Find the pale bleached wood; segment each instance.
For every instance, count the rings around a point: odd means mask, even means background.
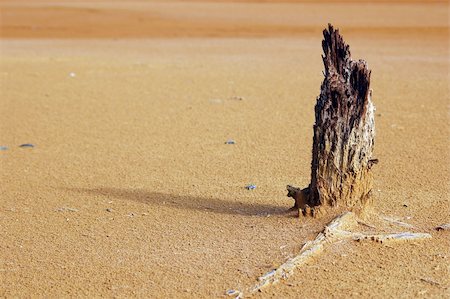
[[[391,217],[385,216],[381,216],[382,219],[386,221],[390,222],[399,226],[400,226],[408,228],[414,228],[414,226],[405,222],[403,222],[397,219]]]
[[[241,290],[231,290],[226,293],[235,298],[243,298],[244,294],[248,296],[253,294],[290,277],[294,273],[295,269],[305,264],[322,253],[328,245],[341,240],[370,241],[382,243],[390,242],[417,241],[425,240],[431,238],[431,235],[426,233],[418,233],[408,232],[385,234],[371,234],[351,231],[361,222],[353,212],[347,212],[337,217],[326,226],[322,232],[318,234],[316,238],[312,241],[308,241],[301,249],[298,255],[288,260],[276,269],[270,271],[258,278],[258,283],[245,291]]]
[[[353,233],[352,235],[353,239],[357,241],[361,241],[368,240],[382,243],[387,242],[392,242],[411,241],[422,240],[432,238],[431,234],[425,233],[419,233],[405,232],[400,233],[384,234],[369,234]]]

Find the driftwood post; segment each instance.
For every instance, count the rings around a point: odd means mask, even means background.
[[[311,172],[311,183],[307,188],[301,189],[290,186],[287,187],[289,196],[295,199],[295,208],[304,215],[315,215],[328,209],[344,207],[350,210],[358,210],[363,207],[370,197],[372,186],[371,166],[379,161],[372,158],[375,131],[374,116],[374,106],[371,100],[370,79],[371,72],[364,60],[352,61],[349,47],[344,41],[342,36],[330,23],[323,33],[322,47],[324,52],[323,59],[325,69],[321,92],[316,102]]]

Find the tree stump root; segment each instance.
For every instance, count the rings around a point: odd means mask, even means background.
[[[382,243],[416,241],[429,239],[433,236],[427,233],[419,233],[407,232],[383,234],[371,234],[359,232],[352,232],[351,230],[361,223],[369,227],[374,227],[360,221],[353,212],[345,212],[331,221],[317,237],[312,241],[308,241],[301,249],[298,255],[288,260],[276,269],[270,271],[258,278],[258,283],[245,291],[228,291],[227,294],[236,298],[243,298],[244,295],[249,296],[279,282],[281,280],[285,280],[294,273],[295,269],[305,264],[313,258],[322,253],[326,246],[338,241],[344,240],[365,241],[370,241]]]

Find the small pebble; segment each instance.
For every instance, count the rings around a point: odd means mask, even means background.
[[[0,151],[4,151],[8,150],[8,147],[6,146],[0,146]]]
[[[226,295],[231,296],[240,294],[239,293],[239,291],[235,290],[227,290],[226,293]]]
[[[33,148],[34,146],[35,145],[28,143],[24,143],[26,144],[22,144],[18,147],[25,148]]]
[[[108,208],[105,210],[108,212],[112,212],[112,209]]]
[[[70,72],[69,75],[69,76],[73,78],[77,76],[76,75],[74,72]]]
[[[403,207],[408,207],[408,205],[407,204],[403,204]]]
[[[225,144],[236,144],[235,140],[230,139],[226,141]]]
[[[252,184],[248,185],[245,187],[247,190],[252,190],[256,189],[256,185]]]

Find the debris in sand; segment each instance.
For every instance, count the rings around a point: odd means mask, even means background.
[[[435,229],[438,231],[445,230],[450,230],[450,223],[446,223],[448,224],[443,224],[439,226],[438,225]]]
[[[32,144],[30,143],[27,143],[19,145],[20,148],[32,148],[36,147]]]
[[[107,213],[108,212],[112,212],[113,210],[110,208],[106,208]]]
[[[0,151],[4,151],[8,150],[8,147],[6,146],[0,146]]]
[[[263,281],[267,280],[267,279],[272,277],[276,274],[276,270],[272,270],[270,271],[257,279],[260,281]]]
[[[355,233],[352,235],[354,235],[353,239],[357,241],[368,240],[369,240],[381,243],[388,241],[411,241],[418,240],[427,239],[431,238],[431,235],[426,233],[419,233],[403,232],[405,233],[384,234],[380,234],[368,235]]]
[[[78,212],[79,210],[75,208],[65,207],[61,207],[57,209],[57,211],[62,212],[68,211],[69,212]]]
[[[421,281],[434,285],[439,286],[440,284],[440,283],[428,278],[420,278]]]
[[[244,100],[246,98],[239,96],[233,96],[229,98],[229,100],[233,100],[240,101]]]
[[[414,228],[414,226],[410,224],[403,222],[391,217],[386,216],[382,216],[380,217],[384,220],[400,226],[410,228]]]
[[[376,227],[374,226],[361,221],[357,221],[358,224],[368,227],[374,229],[376,229]]]
[[[240,298],[242,298],[242,293],[240,291],[231,289],[226,291],[226,295],[231,296],[235,296],[235,299]]]
[[[71,73],[70,71],[69,76],[72,78],[76,77],[76,73],[72,72]]]
[[[252,184],[248,185],[245,187],[247,190],[252,190],[256,189],[256,185]]]
[[[431,238],[431,234],[421,233],[413,233],[409,232],[403,233],[385,234],[378,234],[374,235],[344,230],[353,227],[357,224],[358,220],[353,212],[346,212],[329,223],[322,232],[317,235],[315,240],[306,242],[301,249],[298,255],[289,259],[277,269],[270,271],[258,278],[259,283],[248,290],[251,295],[265,288],[287,278],[292,275],[295,269],[304,264],[322,252],[327,245],[334,242],[341,242],[346,239],[361,240],[369,240],[379,242],[383,242],[388,240],[395,241],[411,241],[422,240]]]
[[[236,144],[236,141],[232,139],[228,139],[225,143],[226,144]]]

